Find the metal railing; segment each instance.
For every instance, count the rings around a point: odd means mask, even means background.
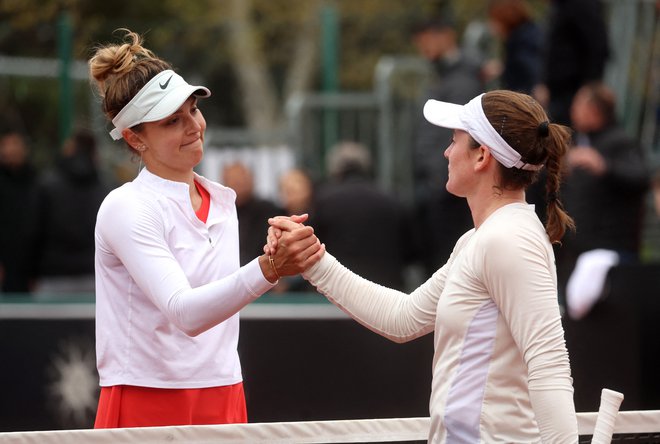
[[[290,144],[296,153],[298,162],[318,177],[325,177],[325,156],[333,143],[345,140],[360,142],[372,151],[375,168],[375,175],[382,188],[405,197],[412,197],[412,177],[411,152],[415,119],[421,118],[421,93],[429,74],[428,66],[421,58],[405,56],[401,57],[383,57],[376,66],[374,89],[368,93],[357,93],[307,94],[294,96],[287,103],[286,109],[290,132]]]
[[[605,80],[614,90],[617,96],[619,118],[631,134],[638,136],[652,163],[660,167],[660,138],[658,132],[658,109],[660,102],[660,16],[657,12],[656,0],[607,0],[605,4],[608,18],[609,41],[611,50],[610,58],[606,67]]]
[[[350,140],[362,143],[371,148],[376,148],[378,139],[377,130],[379,108],[375,95],[368,93],[321,93],[295,95],[286,102],[286,113],[289,124],[290,136],[289,142],[295,152],[298,163],[305,166],[315,177],[324,177],[325,163],[325,155],[334,143],[344,140]]]

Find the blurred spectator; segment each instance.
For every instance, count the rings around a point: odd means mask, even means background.
[[[487,79],[500,74],[499,87],[528,94],[532,94],[534,87],[540,83],[541,68],[543,56],[543,39],[541,30],[534,21],[527,0],[489,0],[488,13],[492,30],[494,34],[499,36],[504,45],[503,63],[499,60],[493,60],[484,65],[483,70]],[[540,173],[538,181],[528,187],[526,194],[527,201],[535,206],[536,213],[543,222],[546,218],[545,211],[546,207],[545,196],[545,170]]]
[[[263,254],[263,247],[265,243],[265,234],[268,229],[268,218],[282,214],[282,210],[274,203],[268,200],[257,197],[254,192],[254,179],[253,174],[247,166],[239,162],[225,165],[221,173],[221,182],[226,186],[233,189],[236,193],[236,203],[239,231],[240,264],[242,266],[250,262],[256,256]]]
[[[484,70],[488,72],[487,78],[493,77],[500,74],[500,88],[530,94],[540,78],[540,66],[542,58],[542,37],[541,30],[533,20],[528,3],[524,0],[490,0],[488,11],[492,32],[501,39],[504,45],[503,64],[498,60],[489,61]]]
[[[35,217],[36,233],[34,265],[36,281],[34,291],[37,296],[44,298],[51,295],[79,293],[93,293],[95,289],[94,264],[95,245],[94,232],[97,213],[101,203],[111,189],[110,184],[104,181],[99,170],[95,136],[89,130],[78,130],[65,142],[53,169],[44,173],[38,182]]]
[[[311,177],[302,169],[295,168],[281,175],[280,182],[280,191],[281,203],[286,215],[299,215],[309,213],[314,192],[314,186]]]
[[[16,131],[11,131],[0,136],[0,276],[1,288],[3,292],[28,292],[30,288],[29,268],[30,250],[32,242],[28,223],[34,216],[30,213],[34,207],[33,201],[35,193],[36,173],[29,160],[29,150],[24,136]]]
[[[535,88],[534,95],[547,109],[553,122],[570,125],[570,110],[573,97],[579,88],[589,82],[602,80],[609,51],[607,27],[604,18],[601,0],[550,0],[547,34],[544,45],[544,60],[541,75],[541,83]]]
[[[566,302],[570,317],[579,318],[586,314],[602,293],[607,271],[613,265],[636,263],[639,258],[645,198],[649,183],[649,177],[641,147],[636,139],[628,135],[624,129],[616,120],[616,105],[614,92],[601,82],[584,85],[575,96],[571,110],[572,123],[575,130],[575,146],[570,149],[567,155],[568,170],[565,180],[563,200],[567,210],[574,219],[577,227],[576,233],[565,237],[557,259],[560,282],[566,278]]]
[[[419,111],[413,151],[414,185],[416,221],[419,225],[419,232],[425,243],[424,248],[419,248],[426,275],[429,276],[446,262],[458,238],[474,225],[466,201],[453,195],[446,190],[448,175],[448,163],[444,156],[444,151],[449,145],[452,138],[452,131],[429,123],[422,115],[422,108],[427,99],[433,99],[454,103],[464,104],[483,91],[483,86],[481,82],[479,65],[463,56],[458,46],[456,30],[450,20],[439,18],[420,23],[412,29],[412,39],[420,54],[429,61],[432,67],[432,76],[428,88],[420,99]]]
[[[660,219],[660,169],[657,169],[654,174],[651,181],[653,197],[653,205],[655,212],[656,216]]]
[[[488,21],[481,18],[474,18],[468,22],[460,39],[460,46],[463,56],[478,65],[482,67],[482,77],[485,85],[491,86],[497,86],[497,79],[488,78],[483,71],[485,66],[498,55],[499,50],[495,36]]]
[[[368,149],[363,145],[352,142],[343,142],[332,148],[327,157],[327,166],[329,181],[320,187],[316,196],[310,224],[314,227],[315,233],[332,251],[334,256],[344,265],[363,277],[388,287],[403,290],[405,286],[405,267],[412,260],[413,247],[411,222],[407,210],[398,200],[379,189],[371,178],[371,157]]]
[[[570,110],[574,96],[580,87],[593,81],[602,81],[609,50],[607,27],[605,22],[601,0],[547,0],[550,4],[547,19],[547,27],[543,44],[540,83],[534,87],[532,94],[546,109],[552,122],[571,126]],[[545,222],[545,170],[542,170],[538,181],[527,190],[528,202],[533,203],[541,220]]]

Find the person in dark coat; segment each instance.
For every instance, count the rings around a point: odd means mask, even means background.
[[[412,259],[413,248],[411,223],[408,209],[396,198],[378,188],[371,176],[371,156],[369,150],[363,145],[353,142],[342,142],[332,148],[328,155],[327,167],[330,180],[319,187],[314,199],[309,224],[314,227],[316,235],[323,240],[341,262],[365,278],[396,289],[405,290],[405,269]]]
[[[416,220],[425,245],[419,248],[419,253],[426,275],[430,275],[446,262],[458,238],[473,225],[466,201],[447,192],[445,187],[448,179],[448,163],[444,155],[445,148],[449,146],[453,131],[430,124],[422,115],[423,104],[429,99],[464,104],[482,91],[483,87],[480,75],[480,66],[462,55],[458,45],[456,31],[451,21],[441,18],[428,20],[417,25],[412,29],[412,39],[419,52],[431,64],[431,78],[427,88],[420,99],[419,112],[413,147],[414,193]]]
[[[36,172],[29,160],[29,151],[25,136],[16,130],[4,132],[0,139],[0,289],[6,293],[22,293],[29,292],[31,287],[30,274],[30,254],[32,242],[29,226],[29,221],[33,218],[32,211],[37,177]]]
[[[500,37],[504,45],[503,63],[500,83],[502,88],[519,92],[530,94],[535,86],[540,82],[540,69],[542,58],[542,34],[540,29],[533,19],[528,4],[525,0],[491,0],[488,9],[491,26],[495,35]]]
[[[34,292],[39,298],[57,294],[94,293],[94,258],[95,246],[94,231],[97,213],[101,203],[113,186],[102,177],[99,167],[95,136],[89,130],[81,129],[75,132],[64,144],[53,169],[44,173],[38,182],[37,197],[35,255],[34,263],[35,285]]]
[[[563,199],[567,211],[574,218],[577,229],[576,233],[565,237],[557,258],[559,282],[568,286],[576,270],[576,264],[584,254],[597,250],[608,250],[611,265],[636,263],[639,259],[646,195],[650,185],[650,176],[639,141],[633,137],[617,122],[615,111],[616,107],[615,96],[612,90],[600,82],[584,85],[575,96],[571,110],[575,139],[574,145],[567,154],[568,171],[565,180]],[[588,284],[593,287],[595,276],[594,271],[588,275]],[[587,254],[582,261],[585,267],[589,266]]]
[[[535,97],[547,108],[552,122],[570,125],[570,110],[573,97],[580,87],[590,82],[603,80],[605,68],[609,52],[608,35],[601,0],[551,0],[547,33],[544,45],[543,69],[541,75],[541,84],[535,88]]]

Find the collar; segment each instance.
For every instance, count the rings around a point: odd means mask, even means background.
[[[190,199],[189,185],[187,183],[174,181],[163,178],[152,173],[144,166],[134,181],[134,182],[148,188],[154,192],[167,198],[188,206],[193,217],[198,220],[193,211]],[[194,180],[198,181],[209,192],[211,200],[211,207],[207,221],[207,225],[216,222],[234,212],[236,195],[232,189],[210,180],[194,172]]]

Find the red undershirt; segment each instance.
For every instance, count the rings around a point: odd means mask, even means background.
[[[208,217],[210,206],[210,196],[209,192],[196,181],[194,181],[195,186],[197,190],[200,194],[202,199],[202,203],[200,207],[196,212],[197,217],[203,222],[206,223]]]

